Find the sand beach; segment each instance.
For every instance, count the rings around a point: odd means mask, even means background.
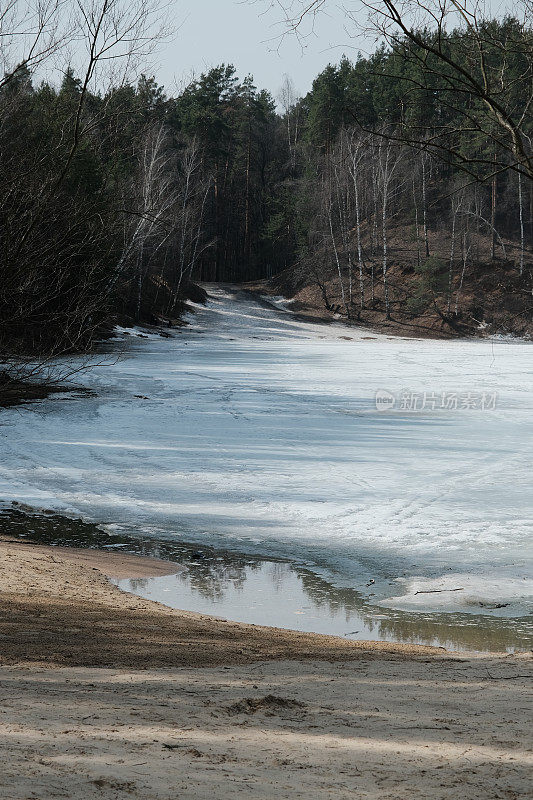
[[[483,800],[529,797],[533,762],[531,728],[531,660],[528,654],[511,655],[451,654],[439,648],[381,643],[346,642],[342,639],[242,624],[174,610],[118,590],[107,577],[139,577],[179,570],[179,565],[120,553],[74,550],[4,540],[0,542],[0,748],[4,766],[0,779],[0,797],[4,800],[64,798],[79,800],[206,798],[351,798],[393,800],[412,798]]]

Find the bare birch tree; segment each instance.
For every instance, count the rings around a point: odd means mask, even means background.
[[[300,122],[300,115],[297,106],[299,98],[296,92],[293,80],[288,74],[283,75],[283,81],[278,93],[278,100],[283,111],[287,140],[291,163],[292,168],[295,165],[296,147],[298,143]]]
[[[355,226],[358,270],[359,284],[359,303],[360,309],[362,312],[365,303],[364,280],[364,263],[362,242],[361,221],[362,217],[361,208],[361,186],[363,175],[363,163],[367,153],[367,141],[363,139],[354,130],[343,133],[347,140],[347,149],[348,169],[351,177],[353,189],[355,214]]]
[[[393,198],[397,188],[395,184],[395,180],[402,155],[401,151],[391,139],[380,135],[377,150],[377,170],[380,199],[382,246],[382,271],[384,295],[385,313],[386,319],[390,319],[390,304],[388,274],[388,232],[390,208],[390,203]]]
[[[464,201],[464,187],[458,187],[458,189],[451,194],[451,224],[450,247],[447,296],[447,313],[450,314],[452,302],[453,276],[457,230],[458,216],[460,215]],[[464,279],[464,271],[463,276]]]

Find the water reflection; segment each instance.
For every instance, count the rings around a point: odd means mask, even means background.
[[[69,520],[54,514],[30,515],[19,510],[10,510],[0,514],[0,534],[24,537],[47,544],[125,550],[181,563],[187,569],[175,575],[115,582],[123,589],[176,608],[221,616],[233,620],[320,633],[328,633],[354,639],[395,641],[443,646],[448,649],[481,651],[528,650],[533,647],[533,617],[493,618],[487,615],[404,612],[374,606],[353,589],[335,586],[305,567],[284,561],[263,559],[180,542],[137,538],[110,533],[80,520]]]
[[[528,650],[533,644],[532,619],[495,619],[467,614],[406,613],[370,605],[353,589],[336,587],[308,570],[285,562],[260,561],[228,564],[227,559],[234,556],[225,554],[203,559],[199,562],[193,559],[183,562],[189,571],[175,575],[115,582],[123,589],[175,608],[220,616],[228,619],[256,624],[295,629],[301,631],[326,633],[354,639],[395,641],[443,646],[453,650],[495,651]]]

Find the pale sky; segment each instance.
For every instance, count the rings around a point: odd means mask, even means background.
[[[171,95],[184,81],[188,82],[192,72],[198,74],[221,63],[233,63],[240,78],[252,73],[257,87],[269,89],[275,98],[285,72],[292,77],[298,94],[305,95],[317,74],[330,62],[337,64],[343,53],[355,59],[358,49],[373,50],[373,42],[352,41],[344,28],[345,18],[339,7],[332,3],[329,15],[321,15],[312,33],[301,44],[292,34],[280,42],[280,36],[284,29],[281,12],[273,9],[268,10],[268,0],[259,0],[255,3],[238,0],[176,0],[172,12],[173,21],[179,28],[172,44],[162,47],[153,66],[155,76]]]
[[[152,71],[171,95],[190,80],[192,73],[197,75],[220,63],[233,63],[241,80],[248,74],[253,74],[257,88],[266,88],[276,97],[285,72],[292,77],[297,92],[301,97],[308,92],[315,77],[329,63],[338,63],[343,54],[354,60],[358,51],[368,56],[376,47],[376,35],[360,33],[368,16],[362,5],[351,0],[327,0],[325,12],[321,12],[312,31],[309,20],[302,30],[307,34],[300,43],[294,35],[282,36],[286,28],[283,22],[283,13],[277,4],[280,0],[171,0],[170,12],[173,24],[177,29],[173,44],[162,46]],[[500,16],[507,12],[518,14],[516,0],[477,0],[489,15]],[[343,9],[349,6],[360,24],[358,34]],[[296,8],[306,5],[301,0],[281,0],[283,6]]]

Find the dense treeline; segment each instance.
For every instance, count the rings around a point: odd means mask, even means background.
[[[481,100],[454,83],[440,65],[413,50],[413,44],[402,40],[371,55],[324,69],[305,98],[297,98],[288,78],[280,93],[281,113],[268,93],[255,88],[251,76],[239,81],[232,66],[222,65],[199,77],[176,97],[168,97],[153,78],[142,77],[136,85],[122,84],[103,93],[92,92],[69,68],[58,85],[39,81],[24,64],[0,83],[0,345],[3,355],[55,355],[89,348],[115,318],[168,323],[177,319],[195,280],[240,281],[291,273],[293,285],[315,284],[326,306],[346,315],[365,319],[365,311],[419,315],[430,306],[452,326],[462,317],[465,281],[482,264],[485,273],[501,283],[500,266],[510,271],[509,291],[531,297],[531,248],[533,244],[533,182],[514,155],[512,135],[496,129]],[[523,101],[532,87],[532,31],[510,18],[488,25],[485,70],[504,86],[507,112],[525,134],[521,143],[530,159],[533,117]],[[450,33],[446,44],[458,59],[467,58],[470,34],[459,31]],[[431,42],[431,31],[418,33]],[[528,313],[518,302],[517,314]]]
[[[532,149],[533,31],[513,18],[487,23],[476,35],[483,36],[483,59],[479,58],[470,31],[452,31],[439,46],[481,83],[497,86],[492,96],[499,98],[511,130],[498,128],[483,99],[468,91],[452,72],[404,38],[352,63],[344,57],[338,66],[329,65],[314,82],[311,92],[303,99],[286,106],[286,132],[293,157],[294,201],[288,217],[294,229],[298,256],[292,278],[293,286],[315,283],[325,305],[346,315],[376,321],[376,314],[417,316],[431,309],[450,329],[461,327],[461,317],[484,316],[482,294],[491,289],[490,278],[517,319],[517,330],[525,330],[531,321],[531,249],[533,245],[533,185],[530,168]],[[482,270],[484,286],[475,288],[476,297],[465,298],[465,287]],[[437,34],[425,31],[416,34],[431,45]],[[283,96],[292,94],[287,84]]]
[[[136,319],[177,318],[192,276],[210,280],[238,280],[262,274],[271,257],[265,233],[272,210],[276,160],[282,160],[273,101],[266,92],[258,92],[249,78],[239,83],[232,67],[221,66],[201,77],[177,98],[167,98],[153,79],[141,78],[137,86],[121,86],[103,96],[87,93],[81,105],[82,84],[69,69],[57,89],[45,82],[35,88],[28,70],[20,70],[0,91],[2,255],[0,308],[2,348],[58,353],[88,346],[114,311]]]

